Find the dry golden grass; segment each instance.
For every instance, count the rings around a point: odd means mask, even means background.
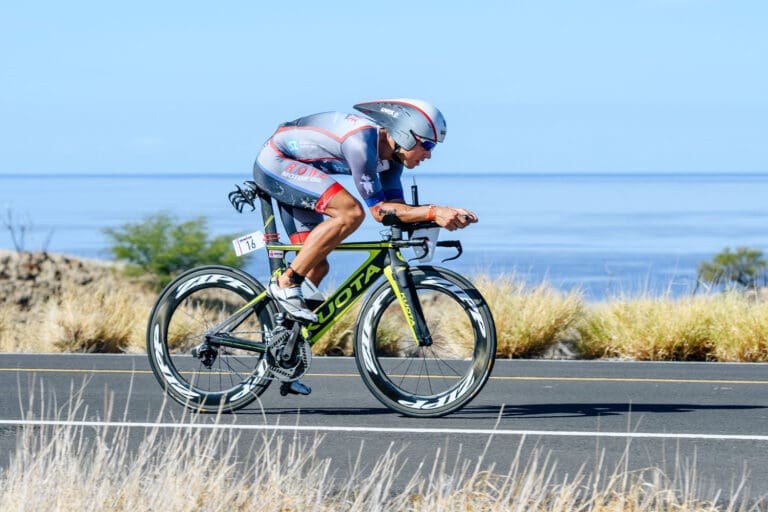
[[[644,360],[768,361],[768,302],[751,296],[734,292],[719,295],[689,296],[676,299],[668,298],[650,298],[618,299],[591,307],[579,327],[580,336],[579,350],[586,357],[617,357]]]
[[[353,307],[337,320],[337,322],[333,325],[313,344],[312,349],[313,353],[317,355],[342,356],[349,356],[353,355],[353,339],[356,322],[363,300],[361,298]]]
[[[116,277],[112,279],[105,279],[84,286],[66,285],[60,297],[51,300],[34,311],[22,312],[9,304],[0,308],[0,349],[5,352],[139,352],[144,350],[146,322],[155,294],[142,286]]]
[[[0,352],[48,353],[57,351],[52,345],[49,340],[40,335],[39,330],[43,317],[43,312],[39,310],[25,313],[21,315],[15,307],[0,305]]]
[[[576,291],[562,293],[545,283],[535,287],[530,287],[515,279],[513,275],[502,275],[492,278],[487,275],[474,276],[473,281],[490,306],[495,322],[498,342],[497,353],[498,357],[527,357],[538,356],[555,343],[573,336],[571,329],[584,313],[584,303],[580,293]]]
[[[15,316],[15,311],[8,307],[0,307],[0,352],[12,352],[16,351],[14,345],[11,343],[13,327],[15,324],[14,320]]]
[[[765,297],[735,293],[680,297],[617,297],[603,303],[586,304],[578,291],[561,292],[546,284],[530,287],[508,275],[492,277],[486,274],[473,277],[474,282],[490,306],[496,325],[499,357],[538,357],[559,341],[576,341],[581,357],[612,357],[651,360],[768,361],[768,301]],[[64,283],[62,295],[31,311],[23,312],[13,305],[0,304],[0,352],[144,352],[147,319],[156,295],[156,291],[118,275],[113,275],[85,286]],[[465,315],[436,294],[423,293],[421,298],[435,338],[444,341],[439,345],[459,357],[466,352],[468,337],[455,334],[468,332]],[[312,348],[316,355],[353,355],[352,340],[361,301],[341,318]],[[385,315],[377,333],[382,350],[389,343],[393,354],[400,353],[403,339],[410,336],[396,302]],[[196,328],[191,325],[177,329],[179,336]]]
[[[144,350],[147,319],[156,295],[142,286],[118,281],[112,282],[105,280],[81,290],[70,288],[63,293],[59,304],[50,304],[41,326],[41,332],[58,350],[67,352],[139,352]]]

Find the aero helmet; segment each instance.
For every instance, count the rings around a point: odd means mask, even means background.
[[[410,150],[416,145],[417,141],[414,135],[434,142],[443,142],[447,131],[445,118],[436,107],[424,101],[412,99],[388,99],[361,103],[354,105],[354,108],[363,113],[387,129],[387,132],[399,146],[406,150]]]

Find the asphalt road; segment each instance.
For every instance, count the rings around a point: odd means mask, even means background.
[[[389,411],[371,396],[358,376],[353,358],[315,358],[306,381],[314,390],[309,397],[280,397],[276,384],[248,408],[218,420],[238,431],[245,447],[249,438],[267,432],[290,436],[323,436],[318,455],[332,459],[333,469],[343,476],[362,449],[364,464],[373,464],[386,449],[400,450],[405,464],[401,473],[407,479],[421,461],[431,462],[438,451],[452,464],[457,460],[475,460],[488,447],[483,464],[504,473],[519,448],[525,458],[537,451],[555,461],[558,478],[573,474],[581,467],[593,472],[604,452],[602,471],[612,471],[625,452],[629,455],[629,468],[661,467],[672,474],[675,464],[694,465],[703,486],[721,486],[726,491],[745,474],[751,497],[768,495],[768,364],[591,362],[527,360],[498,361],[492,377],[480,395],[460,412],[440,419],[410,419]],[[134,424],[138,436],[149,422],[170,429],[187,420],[182,406],[164,402],[164,396],[143,355],[0,355],[0,454],[12,454],[17,433],[41,416],[24,414],[33,395],[38,408],[41,401],[60,406],[70,398],[72,389],[81,389],[86,413],[75,420]],[[114,413],[105,412],[105,397],[114,392]],[[207,414],[196,422],[211,425],[216,417]],[[7,456],[2,456],[0,464],[7,464]]]

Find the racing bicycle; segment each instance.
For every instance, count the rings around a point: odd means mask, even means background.
[[[353,331],[354,356],[360,376],[372,394],[386,407],[410,417],[439,417],[461,409],[479,393],[491,374],[496,354],[496,334],[492,314],[485,300],[469,280],[449,269],[423,264],[411,265],[405,254],[411,252],[422,262],[430,258],[437,247],[454,248],[456,259],[463,253],[460,241],[435,241],[438,225],[432,222],[402,224],[393,215],[383,221],[387,228],[379,242],[342,242],[334,251],[367,251],[367,258],[338,288],[318,300],[306,299],[319,321],[305,324],[291,317],[267,293],[263,284],[244,270],[220,265],[200,266],[178,276],[162,290],[150,314],[147,335],[147,351],[154,374],[171,399],[200,412],[233,412],[251,403],[275,380],[282,382],[281,393],[286,394],[285,385],[306,375],[312,360],[311,346],[364,296]],[[286,270],[286,255],[301,250],[301,245],[280,243],[271,198],[253,182],[246,182],[228,195],[231,203],[241,213],[247,204],[253,211],[259,201],[265,229],[233,242],[254,249],[265,246],[272,276]],[[415,186],[413,203],[418,204]]]

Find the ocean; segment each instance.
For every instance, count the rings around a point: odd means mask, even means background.
[[[545,282],[564,291],[579,288],[588,300],[601,300],[615,295],[660,294],[682,295],[697,290],[697,266],[725,248],[749,247],[765,250],[768,246],[768,174],[437,174],[419,170],[403,177],[407,195],[415,178],[421,202],[464,207],[477,213],[481,222],[459,232],[442,231],[440,239],[460,239],[465,251],[460,259],[440,264],[440,260],[454,254],[442,248],[433,262],[467,274],[512,274],[533,286]],[[246,173],[177,174],[23,175],[0,175],[0,205],[3,224],[0,234],[0,249],[44,250],[92,258],[110,258],[108,239],[102,230],[136,222],[164,210],[183,220],[204,216],[212,234],[232,234],[233,238],[260,228],[259,212],[239,214],[229,204],[226,193],[251,176]],[[349,241],[379,240],[382,227],[369,218]],[[338,284],[351,261],[334,256],[328,281]],[[266,277],[266,258],[255,258],[247,269],[258,277]],[[350,178],[341,175],[339,182],[351,188]],[[15,241],[7,225],[14,225]]]

